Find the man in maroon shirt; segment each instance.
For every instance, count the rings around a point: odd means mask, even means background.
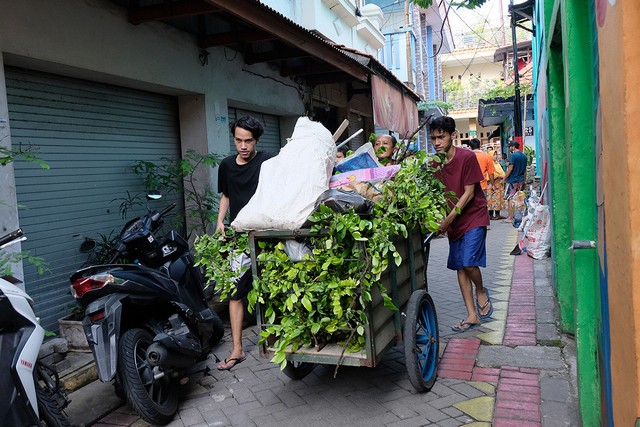
[[[474,153],[469,150],[457,149],[453,144],[455,130],[455,121],[451,117],[443,116],[433,120],[430,125],[432,143],[437,152],[445,155],[444,166],[435,174],[444,183],[446,190],[455,193],[457,200],[451,202],[452,209],[445,219],[441,222],[439,232],[448,234],[450,249],[447,267],[456,271],[460,289],[467,311],[467,317],[452,327],[455,332],[463,332],[476,326],[483,320],[491,316],[493,309],[488,290],[483,286],[482,275],[479,267],[486,267],[486,255],[485,244],[487,228],[490,223],[486,198],[480,184],[484,178]],[[473,290],[475,283],[476,299],[474,305]]]

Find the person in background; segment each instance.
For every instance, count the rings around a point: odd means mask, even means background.
[[[494,186],[494,174],[495,170],[494,167],[493,158],[479,148],[481,144],[480,139],[474,138],[469,141],[469,145],[471,149],[475,154],[481,170],[483,174],[484,178],[481,182],[481,187],[485,194],[485,196],[488,195],[487,191]]]
[[[395,154],[397,141],[393,135],[383,134],[376,137],[373,147],[379,162],[384,166],[387,166],[393,164],[393,155]]]
[[[216,230],[224,233],[225,229],[224,220],[229,211],[231,224],[239,212],[248,202],[256,191],[261,167],[263,162],[273,157],[277,153],[257,152],[256,146],[264,131],[263,127],[258,120],[250,116],[243,116],[233,124],[231,130],[234,136],[234,142],[237,154],[226,157],[220,164],[218,172],[218,191],[222,193],[219,204],[219,209]],[[229,314],[233,347],[230,355],[217,365],[219,370],[229,370],[246,359],[246,355],[243,350],[242,337],[242,330],[244,314],[244,299],[252,288],[252,279],[251,270],[247,270],[236,282],[237,290],[230,298],[229,305]]]
[[[485,195],[480,186],[483,176],[474,153],[469,150],[456,148],[453,144],[456,132],[454,118],[442,116],[433,120],[430,124],[430,132],[433,146],[437,153],[444,153],[445,159],[442,167],[435,174],[444,184],[446,191],[454,192],[457,199],[451,201],[452,209],[440,224],[439,233],[447,233],[449,244],[449,255],[446,268],[456,271],[459,286],[468,315],[451,328],[456,332],[464,332],[479,325],[481,321],[490,317],[493,311],[488,289],[484,287],[480,267],[486,267],[486,250],[485,245],[487,229],[490,223]],[[474,283],[476,300],[474,305],[473,287]]]
[[[502,153],[501,157],[499,162],[501,167],[502,167],[503,171],[506,171],[508,167],[507,153]]]
[[[506,189],[507,201],[511,198],[524,187],[526,169],[527,167],[527,158],[525,154],[519,151],[520,143],[516,141],[512,141],[508,145],[511,155],[509,160],[510,164],[505,174],[505,182],[508,188]],[[504,220],[504,222],[511,222],[512,218],[510,214],[509,217]]]
[[[344,146],[339,148],[338,147],[336,154],[336,162],[337,162],[345,158],[346,158],[346,154],[348,149]]]
[[[504,179],[505,173],[498,160],[498,156],[497,151],[489,151],[488,155],[493,159],[493,162],[495,171],[493,176],[494,180],[493,186],[488,192],[488,207],[490,219],[495,220],[501,219],[500,213],[503,207],[504,201]]]

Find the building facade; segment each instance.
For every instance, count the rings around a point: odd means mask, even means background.
[[[580,413],[584,426],[631,426],[640,424],[640,282],[639,221],[637,216],[639,200],[640,172],[633,164],[639,157],[634,135],[635,123],[640,106],[640,79],[636,71],[640,54],[640,47],[636,41],[640,33],[640,9],[636,2],[596,0],[537,0],[535,4],[535,20],[538,31],[536,45],[539,54],[535,68],[536,102],[536,129],[542,161],[548,169],[548,198],[552,214],[553,236],[552,240],[553,280],[559,304],[561,325],[564,331],[575,335]]]
[[[0,222],[6,232],[22,227],[29,238],[21,248],[45,260],[50,269],[42,275],[29,262],[13,267],[36,302],[36,311],[47,329],[56,330],[56,319],[69,312],[70,298],[68,276],[88,260],[79,249],[84,241],[119,232],[124,222],[121,207],[145,191],[142,178],[131,170],[135,161],[160,162],[164,159],[181,159],[191,150],[225,156],[234,150],[228,126],[240,115],[251,114],[261,120],[266,130],[258,149],[278,150],[291,134],[298,116],[310,115],[334,132],[345,117],[360,122],[371,132],[374,127],[372,80],[379,79],[414,105],[419,98],[365,52],[359,53],[320,33],[328,28],[307,29],[258,0],[224,1],[213,0],[201,3],[151,1],[140,7],[120,0],[46,2],[35,0],[16,3],[2,0],[5,12],[0,17],[0,143],[4,149],[30,150],[49,165],[49,170],[23,160],[1,167]],[[346,40],[373,52],[381,39],[375,17],[356,16],[356,1],[317,0],[312,3]],[[216,169],[199,170],[197,185],[217,190]],[[303,2],[290,2],[291,17],[298,18]]]

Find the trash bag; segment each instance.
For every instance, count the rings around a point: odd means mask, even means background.
[[[285,240],[284,250],[287,255],[292,262],[298,262],[302,261],[306,259],[313,260],[314,258],[312,249],[306,242],[302,242],[291,239]]]
[[[551,219],[548,205],[538,205],[535,211],[533,221],[531,225],[528,229],[526,235],[528,241],[527,250],[528,255],[535,259],[541,259],[549,256],[550,246]]]
[[[519,228],[522,222],[523,218],[523,214],[521,210],[517,210],[513,215],[512,221],[512,225],[516,228]]]
[[[373,213],[374,203],[356,192],[349,192],[337,189],[329,189],[322,193],[318,198],[315,205],[315,210],[322,204],[339,213],[345,213],[354,208],[355,213],[363,215],[370,215]]]

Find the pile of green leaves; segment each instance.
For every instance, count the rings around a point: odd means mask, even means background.
[[[371,299],[372,285],[380,288],[386,307],[396,309],[380,278],[391,262],[399,266],[403,261],[393,242],[394,238],[408,235],[407,227],[420,227],[424,231],[437,231],[439,222],[447,215],[447,194],[442,183],[433,175],[441,159],[418,151],[415,156],[404,159],[396,176],[381,188],[382,198],[375,206],[373,215],[364,219],[352,211],[340,214],[323,205],[310,216],[312,235],[306,243],[312,248],[312,255],[305,255],[302,262],[293,262],[285,252],[285,244],[278,240],[259,240],[257,260],[260,272],[248,297],[250,308],[260,303],[263,313],[265,327],[261,333],[261,343],[267,341],[275,351],[272,361],[284,367],[286,363],[286,351],[295,351],[304,346],[320,346],[329,342],[342,344],[348,352],[364,349],[366,317],[364,308]],[[223,298],[235,292],[232,277],[238,273],[229,272],[229,258],[247,249],[247,235],[229,230],[225,237],[219,233],[199,237],[195,244],[198,261],[208,279],[213,280],[222,291]]]

